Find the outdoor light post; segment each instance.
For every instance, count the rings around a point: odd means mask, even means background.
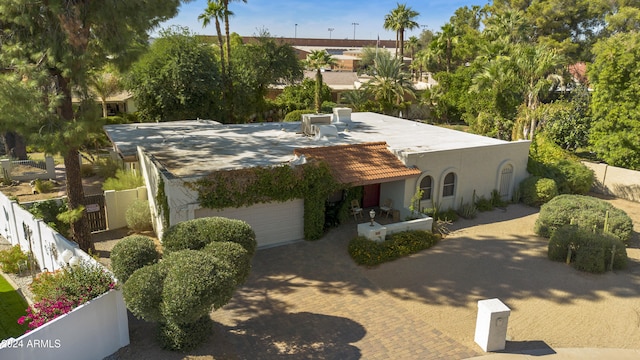
[[[369,213],[371,223],[370,224],[371,227],[375,226],[374,225],[374,221],[376,213],[375,213],[374,209],[371,209]]]
[[[333,28],[328,28],[329,34],[330,34],[329,39],[331,39],[331,35],[333,30],[336,30]]]
[[[354,28],[353,34],[353,38],[355,41],[356,27],[358,24],[359,26],[359,23],[353,22],[352,24]]]
[[[296,22],[294,29],[294,39],[297,39],[297,28],[298,24]]]

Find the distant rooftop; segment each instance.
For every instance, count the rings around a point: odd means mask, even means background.
[[[273,165],[287,163],[294,158],[294,149],[378,142],[386,142],[390,151],[400,157],[404,154],[442,151],[502,144],[506,141],[448,129],[380,114],[367,112],[351,114],[351,122],[335,123],[338,131],[338,136],[318,140],[300,133],[300,122],[237,124],[224,125],[212,120],[192,120],[157,123],[123,124],[105,126],[105,131],[122,157],[131,161],[135,159],[137,146],[141,146],[151,154],[175,176],[188,178],[203,176],[214,171]]]

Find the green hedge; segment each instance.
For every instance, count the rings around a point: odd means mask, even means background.
[[[255,233],[251,227],[246,222],[239,220],[220,217],[210,217],[191,220],[175,224],[163,233],[162,243],[165,253],[188,249],[195,250],[199,250],[203,248],[208,244],[214,242],[234,242],[239,244],[246,250],[251,258],[255,252],[257,244],[255,237]]]
[[[554,180],[547,178],[543,178],[536,176],[532,176],[527,178],[520,183],[520,191],[523,203],[532,206],[540,206],[558,195],[558,191]]]
[[[131,235],[120,240],[113,248],[110,255],[111,261],[111,266],[116,277],[121,283],[126,282],[133,272],[142,267],[156,263],[159,259],[160,255],[156,248],[154,241],[150,237],[139,235]]]
[[[439,241],[439,236],[426,231],[407,231],[388,235],[386,241],[380,242],[376,242],[361,236],[359,236],[351,240],[348,246],[348,250],[350,255],[355,262],[360,265],[373,266],[419,252],[420,251],[431,247]]]
[[[144,200],[138,199],[131,203],[126,210],[125,215],[125,219],[129,228],[136,232],[140,232],[152,229],[151,214],[148,200]]]
[[[625,243],[627,243],[631,237],[633,229],[633,224],[631,218],[623,211],[603,200],[587,196],[577,195],[560,195],[541,207],[538,219],[536,221],[534,228],[535,233],[539,235],[547,238],[551,237],[554,231],[564,225],[573,223],[589,230],[601,233],[604,229],[606,215],[608,211],[608,217],[607,221],[608,231],[617,237]]]
[[[228,268],[234,275],[237,284],[239,285],[244,283],[248,277],[251,269],[251,258],[246,249],[239,244],[234,242],[213,242],[206,245],[203,250],[212,254],[226,263]]]
[[[576,225],[564,225],[556,230],[551,237],[548,246],[548,258],[554,261],[566,262],[570,248],[571,254],[570,261],[576,269],[594,273],[601,273],[607,270],[611,265],[611,256],[613,247],[615,246],[615,252],[613,266],[614,270],[626,268],[628,259],[625,244],[615,236],[610,234],[600,234]]]
[[[314,114],[316,110],[306,109],[304,110],[294,110],[290,112],[285,115],[284,120],[286,122],[292,122],[301,121],[302,119],[302,115],[305,114]]]

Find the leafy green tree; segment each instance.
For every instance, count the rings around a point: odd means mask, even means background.
[[[127,77],[126,86],[132,93],[137,104],[141,119],[145,121],[168,121],[201,118],[217,119],[219,114],[220,82],[219,66],[212,47],[201,42],[185,28],[174,27],[161,32],[161,36],[151,45],[149,52],[144,55],[133,66]]]
[[[303,79],[303,68],[292,46],[288,44],[275,39],[267,31],[262,31],[256,42],[245,44],[238,44],[233,47],[234,55],[232,80],[234,81],[234,103],[243,104],[241,108],[236,108],[236,116],[238,120],[246,120],[252,117],[263,118],[266,112],[270,110],[270,106],[265,100],[269,86],[276,84],[293,84]]]
[[[357,89],[355,90],[347,91],[341,94],[340,98],[342,103],[346,104],[352,108],[356,112],[362,111],[366,111],[367,107],[367,103],[370,102],[370,98],[369,94],[366,90],[362,89]]]
[[[397,7],[390,12],[389,14],[385,15],[383,27],[387,30],[392,30],[396,32],[396,55],[403,59],[404,51],[404,30],[411,30],[419,27],[419,24],[413,19],[419,16],[419,13],[411,8],[404,4],[397,3]]]
[[[569,100],[561,100],[547,104],[542,104],[539,109],[539,118],[544,119],[542,128],[547,137],[555,143],[565,149],[574,151],[587,146],[589,138],[589,133],[591,126],[591,117],[589,113],[590,94],[586,86],[580,85],[572,89]]]
[[[301,83],[297,84],[289,85],[284,88],[282,93],[277,96],[276,103],[286,111],[287,113],[296,110],[313,109],[315,103],[316,85],[316,81],[311,79],[305,78]],[[331,90],[328,85],[322,83],[322,89],[320,94],[321,102],[330,101],[331,99]]]
[[[590,143],[597,155],[611,165],[640,170],[640,109],[637,104],[640,97],[640,79],[637,75],[640,70],[640,34],[635,32],[613,34],[609,39],[602,40],[594,46],[593,51],[595,58],[593,65],[588,68],[588,72],[593,93],[590,109],[593,117],[593,124],[590,134]]]
[[[331,55],[324,50],[314,50],[308,55],[304,65],[309,69],[316,70],[315,81],[316,88],[315,97],[315,107],[316,113],[320,113],[321,109],[321,91],[323,82],[322,75],[321,71],[326,67],[335,65],[335,60],[331,56]]]
[[[34,108],[10,99],[17,95],[9,94],[9,102],[5,98],[3,110],[14,112],[15,116],[23,119],[19,132],[51,154],[59,152],[64,156],[67,185],[68,206],[72,211],[80,208],[84,199],[78,149],[88,133],[100,130],[92,127],[99,115],[89,101],[83,102],[81,107],[74,109],[71,100],[72,89],[76,89],[84,99],[88,97],[88,74],[110,62],[122,67],[129,63],[139,52],[140,47],[134,44],[145,44],[148,38],[147,32],[162,22],[176,15],[180,0],[163,0],[151,2],[144,0],[134,0],[122,1],[108,0],[98,3],[90,1],[47,1],[34,3],[30,0],[4,1],[0,6],[0,45],[0,65],[13,71],[14,75],[4,79],[11,83],[23,82],[22,88],[35,99],[27,103]],[[71,223],[72,239],[87,251],[93,248],[86,215]]]

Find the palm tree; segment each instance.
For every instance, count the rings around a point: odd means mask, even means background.
[[[411,30],[416,28],[420,25],[412,19],[420,15],[418,12],[412,9],[405,4],[401,4],[397,3],[397,7],[385,16],[383,27],[387,30],[391,30],[396,31],[396,56],[398,56],[398,48],[400,57],[402,60],[404,53],[404,31],[407,29]]]
[[[202,14],[198,15],[198,20],[202,21],[203,28],[208,26],[213,18],[215,20],[215,24],[219,46],[220,51],[220,55],[221,69],[223,74],[225,74],[225,66],[224,43],[220,25],[220,20],[225,18],[225,15],[233,15],[233,13],[229,11],[224,8],[223,4],[218,1],[213,1],[209,0],[207,3],[207,7]]]
[[[416,71],[417,64],[414,64],[415,58],[415,51],[416,49],[419,45],[419,39],[415,36],[411,36],[405,44],[405,48],[411,52],[411,62],[412,76],[415,75]]]
[[[375,74],[371,80],[364,85],[365,89],[371,93],[376,100],[380,101],[385,109],[400,108],[402,101],[406,95],[415,95],[412,83],[410,79],[410,75],[403,70],[403,65],[400,59],[387,56],[381,56],[376,59],[374,64]]]
[[[313,50],[307,57],[305,61],[305,67],[309,69],[316,70],[315,81],[315,109],[316,113],[320,113],[321,109],[321,101],[320,101],[322,85],[322,79],[323,81],[321,70],[327,66],[331,66],[335,65],[335,60],[331,56],[331,55],[324,50]]]
[[[438,53],[443,54],[446,62],[446,71],[450,72],[453,55],[453,47],[457,44],[459,40],[459,36],[455,28],[452,24],[448,23],[441,28],[441,32],[436,36],[435,40],[431,43]]]
[[[527,116],[532,111],[536,109],[540,103],[540,94],[544,92],[549,92],[557,85],[562,82],[563,79],[560,73],[565,63],[565,58],[556,49],[543,45],[536,45],[525,44],[516,46],[513,58],[517,75],[524,83],[524,92],[525,104],[528,110]],[[529,139],[533,139],[537,126],[537,116],[530,116],[530,128],[525,124],[523,131],[524,138],[527,138],[527,130],[529,130]]]
[[[103,117],[107,117],[108,116],[106,100],[111,97],[117,94],[121,91],[120,80],[114,72],[114,69],[106,69],[101,73],[93,74],[89,79],[89,85],[93,91],[100,99],[102,107]]]
[[[229,11],[228,5],[229,7],[229,2],[236,1],[242,1],[243,3],[247,3],[247,0],[216,0],[218,2],[222,1],[222,6],[223,4],[224,11],[225,33],[227,52],[227,66],[230,70],[230,59],[231,55],[230,40],[229,20],[229,16],[234,14]]]
[[[350,106],[353,110],[357,112],[361,111],[365,111],[365,105],[369,100],[369,96],[368,92],[364,89],[358,89],[354,90],[348,91],[341,94],[341,102]]]
[[[532,115],[533,111],[539,106],[541,94],[551,92],[563,79],[560,73],[565,63],[565,59],[557,50],[544,45],[519,44],[514,47],[510,57],[499,56],[486,64],[484,70],[474,77],[471,90],[478,91],[485,89],[495,89],[500,86],[504,89],[504,84],[508,83],[522,90],[523,106],[526,111],[524,121],[513,129],[512,139],[524,138],[533,139],[537,126],[537,117]]]

